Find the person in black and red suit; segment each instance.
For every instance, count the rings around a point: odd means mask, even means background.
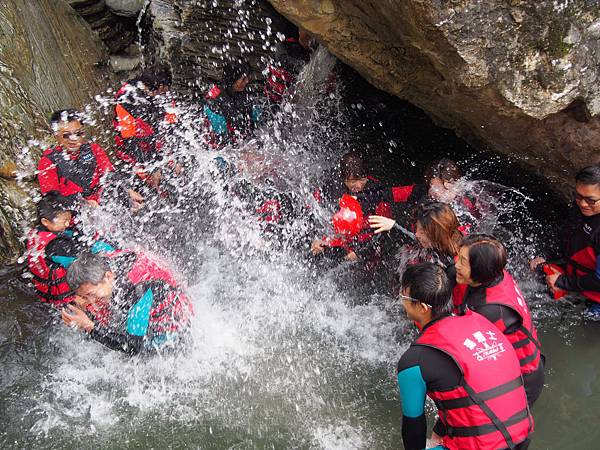
[[[56,110],[51,116],[50,123],[58,145],[45,150],[38,164],[38,178],[42,195],[55,191],[64,196],[80,196],[93,206],[97,206],[102,192],[104,179],[108,172],[113,171],[113,167],[105,151],[96,143],[86,141],[81,113],[73,109]]]
[[[590,320],[600,321],[600,257],[600,197],[600,165],[592,165],[581,170],[576,176],[575,202],[563,231],[564,240],[563,247],[563,256],[557,263],[549,266],[550,270],[545,270],[547,283],[557,299],[557,292],[568,292],[581,294],[586,299],[588,306],[585,314]],[[529,263],[533,271],[547,264],[546,259],[542,257],[536,257]]]

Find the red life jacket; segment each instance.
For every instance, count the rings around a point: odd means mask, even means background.
[[[437,391],[430,391],[426,394],[436,403],[440,420],[446,426],[447,434],[443,439],[442,445],[450,450],[489,450],[512,448],[525,440],[533,429],[533,419],[528,408],[527,399],[517,357],[507,338],[490,322],[479,314],[469,311],[463,316],[452,316],[441,319],[425,329],[413,345],[418,345],[430,347],[449,355],[457,365],[463,375],[460,384],[451,390]]]
[[[566,274],[569,276],[584,276],[596,271],[598,256],[594,250],[593,241],[600,231],[600,227],[590,233],[591,234],[584,234],[583,230],[577,230],[576,232],[580,234],[582,239],[587,245],[581,248],[576,249],[569,254],[565,255],[567,260],[566,269]],[[594,291],[584,291],[580,294],[593,301],[600,302],[600,292]]]
[[[170,332],[175,332],[189,322],[194,313],[193,305],[181,288],[171,272],[160,264],[154,259],[141,252],[123,251],[125,252],[115,252],[113,256],[128,254],[134,255],[135,259],[127,274],[127,281],[141,297],[148,287],[164,284],[168,293],[161,301],[153,303],[150,313],[150,323],[155,333]]]
[[[76,160],[71,160],[69,156],[59,147],[48,148],[42,155],[50,160],[56,168],[59,181],[59,193],[64,196],[74,195],[80,193],[86,198],[97,194],[101,187],[99,182],[100,178],[96,172],[98,164],[94,149],[100,152],[99,145],[93,143],[89,144],[83,144],[80,148],[79,154]]]
[[[58,305],[70,302],[72,300],[73,294],[66,281],[66,276],[67,270],[62,266],[47,262],[45,253],[45,249],[49,243],[58,237],[56,233],[35,229],[31,231],[27,244],[27,257],[28,267],[33,277],[32,282],[41,301]]]
[[[541,356],[541,346],[538,340],[536,329],[532,322],[531,317],[526,301],[517,284],[508,272],[504,270],[504,275],[502,281],[498,284],[485,289],[485,304],[489,305],[492,304],[501,305],[510,308],[518,314],[522,322],[520,326],[517,330],[506,335],[516,352],[521,366],[521,370],[524,375],[533,372],[538,369]],[[464,306],[477,311],[477,308],[469,304],[468,292],[467,294]]]
[[[282,67],[278,66],[269,65],[268,70],[268,76],[264,88],[265,95],[273,102],[281,102],[285,93],[296,81],[296,77]]]

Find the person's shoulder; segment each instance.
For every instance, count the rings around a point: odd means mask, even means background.
[[[51,158],[52,155],[60,151],[60,147],[55,146],[51,146],[44,150],[40,159],[38,162],[38,169],[45,168],[55,165]]]
[[[401,357],[398,363],[397,368],[398,373],[408,368],[416,366],[420,366],[422,362],[422,356],[428,349],[421,345],[416,345],[414,344],[409,347]]]

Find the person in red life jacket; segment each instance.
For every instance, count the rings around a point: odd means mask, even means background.
[[[463,239],[456,264],[457,282],[468,285],[463,302],[458,307],[458,311],[464,313],[467,309],[478,312],[497,326],[500,331],[504,333],[512,344],[518,356],[530,407],[534,404],[543,389],[544,377],[544,357],[541,352],[541,348],[528,306],[517,284],[512,277],[505,269],[507,258],[506,250],[502,243],[492,236],[484,234],[472,234]]]
[[[586,298],[587,308],[585,314],[591,320],[600,321],[600,257],[600,192],[600,165],[593,165],[583,169],[576,175],[575,204],[564,228],[563,258],[551,265],[547,263],[545,258],[539,257],[532,260],[530,265],[533,270],[544,265],[551,270],[545,270],[547,283],[557,299],[561,293],[577,293]]]
[[[238,142],[251,135],[260,116],[260,111],[247,91],[247,86],[250,81],[251,67],[244,61],[230,61],[224,65],[222,82],[219,86],[213,85],[206,94],[204,110],[209,130],[209,144],[216,148]]]
[[[357,153],[351,152],[344,155],[340,162],[340,178],[335,177],[333,182],[314,192],[313,196],[319,203],[323,203],[331,209],[336,209],[335,205],[346,195],[356,199],[360,206],[361,214],[360,232],[342,237],[314,239],[311,244],[311,251],[313,255],[318,255],[332,248],[344,248],[345,260],[356,261],[360,259],[366,259],[373,253],[375,242],[370,242],[374,235],[369,226],[368,217],[372,215],[391,217],[391,207],[386,196],[387,189],[377,180],[370,176],[366,163]],[[344,205],[339,212],[343,213]]]
[[[93,206],[97,206],[99,201],[103,185],[103,180],[106,174],[114,169],[105,151],[98,144],[86,142],[81,114],[72,108],[54,112],[51,116],[50,123],[58,145],[48,149],[44,152],[38,164],[38,178],[42,195],[54,190],[65,196],[80,196]]]
[[[518,358],[508,339],[489,320],[475,312],[469,311],[463,316],[452,316],[451,290],[448,279],[442,268],[432,262],[408,266],[402,277],[400,298],[408,318],[418,324],[422,332],[398,361],[397,377],[402,407],[402,436],[405,450],[420,450],[427,448],[458,450],[473,450],[526,449],[529,444],[529,436],[533,429],[533,419],[529,411]],[[430,442],[426,440],[427,426],[425,406],[427,396],[436,403],[438,416]]]
[[[460,224],[453,210],[448,204],[439,202],[427,202],[416,207],[414,234],[401,227],[394,219],[381,216],[370,216],[369,221],[376,234],[392,231],[391,237],[405,243],[408,237],[417,241],[419,245],[416,249],[411,243],[405,245],[401,250],[402,254],[410,258],[406,263],[411,264],[422,262],[434,262],[444,269],[447,275],[452,291],[453,302],[457,305],[461,303],[467,286],[456,283],[456,271],[455,264],[463,237]],[[401,264],[402,268],[407,264]]]
[[[476,201],[461,188],[462,172],[455,162],[447,158],[443,158],[430,164],[425,168],[423,176],[424,182],[419,184],[392,187],[392,196],[395,203],[407,203],[409,207],[405,212],[410,213],[412,208],[418,204],[433,201],[443,202],[451,205],[465,231],[477,225],[482,216]]]
[[[153,67],[147,67],[141,76],[125,83],[116,94],[115,118],[113,122],[116,132],[115,140],[117,147],[116,156],[126,164],[127,172],[131,169],[135,174],[134,183],[138,192],[148,186],[158,191],[162,176],[161,166],[165,156],[164,145],[172,126],[176,121],[176,117],[169,106],[172,102],[168,89],[171,83],[171,76],[169,70]],[[181,172],[181,166],[174,160],[167,163],[173,166],[177,172]]]
[[[180,349],[189,339],[191,318],[194,313],[192,305],[185,293],[170,271],[148,256],[140,252],[123,251],[107,257],[84,252],[68,269],[67,280],[77,294],[74,305],[68,305],[61,313],[64,323],[86,331],[91,338],[113,350],[117,350],[133,355],[143,353],[150,354],[163,351]],[[101,311],[108,310],[107,319],[101,320],[88,316],[84,311],[89,309],[91,305]]]
[[[68,229],[71,222],[72,214],[71,209],[75,206],[65,197],[61,196],[55,192],[50,192],[38,202],[37,207],[38,224],[30,233],[28,239],[26,257],[29,270],[33,277],[32,281],[39,299],[44,302],[59,305],[73,301],[73,293],[66,280],[67,267],[75,260],[77,254],[81,249],[74,238],[72,230]]]
[[[291,24],[284,34],[284,40],[276,45],[276,49],[274,57],[274,62],[267,67],[268,73],[264,88],[265,94],[269,100],[275,103],[280,103],[283,99],[289,93],[289,89],[295,84],[298,75],[304,66],[309,62],[312,51],[311,45],[312,35],[304,29]]]

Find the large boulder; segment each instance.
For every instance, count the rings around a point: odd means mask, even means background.
[[[145,0],[105,0],[106,6],[115,14],[120,16],[129,17],[136,17],[142,9],[145,3]]]
[[[438,124],[452,129],[477,146],[515,155],[564,186],[579,168],[600,160],[600,4],[587,0],[556,1],[552,0],[450,0],[406,0],[391,2],[376,0],[268,0],[281,14],[310,31],[336,55],[357,70],[375,86],[409,101],[425,110]]]
[[[27,149],[28,140],[48,136],[47,116],[54,110],[67,107],[81,107],[90,102],[93,95],[105,89],[107,78],[101,64],[106,58],[105,49],[86,23],[64,0],[3,0],[0,4],[0,263],[14,258],[22,248],[19,241],[29,223],[27,213],[31,208],[31,198],[27,183],[14,178],[16,168],[21,168],[20,173],[26,178],[33,178],[32,167],[40,156],[33,146]],[[28,186],[33,189],[36,183],[32,183]],[[25,160],[27,167],[21,166]]]

